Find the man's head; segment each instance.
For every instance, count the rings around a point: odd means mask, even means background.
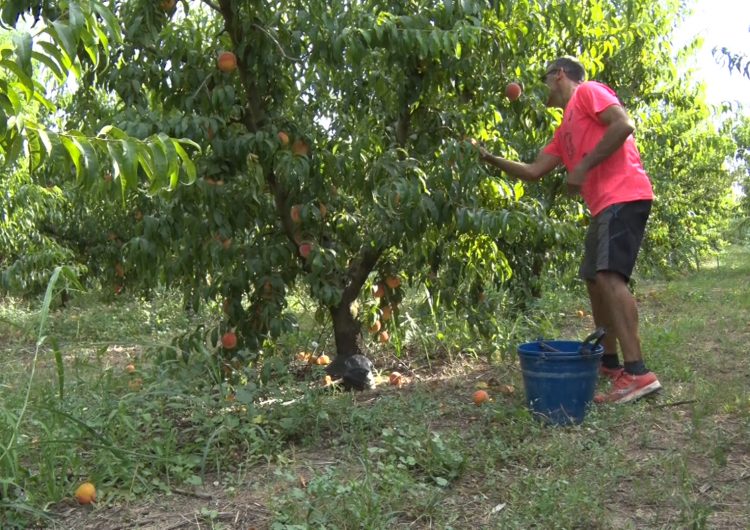
[[[548,88],[550,92],[547,106],[564,108],[571,96],[577,85],[586,80],[586,73],[583,65],[573,57],[565,56],[557,59],[548,64],[542,79]]]

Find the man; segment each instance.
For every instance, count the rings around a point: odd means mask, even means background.
[[[586,236],[584,256],[580,270],[581,277],[585,280],[596,325],[606,328],[607,334],[602,342],[605,351],[600,372],[614,381],[609,393],[595,396],[596,403],[627,403],[658,390],[662,387],[655,375],[644,364],[638,332],[638,314],[635,299],[627,287],[643,237],[653,198],[651,183],[643,168],[633,137],[634,125],[613,90],[601,83],[585,80],[585,69],[576,59],[563,56],[550,64],[542,78],[550,92],[547,106],[564,108],[563,119],[553,138],[532,163],[521,163],[494,156],[479,146],[481,159],[511,175],[527,181],[536,181],[563,163],[568,171],[567,183],[570,190],[580,192],[593,217]],[[624,361],[624,366],[619,363],[617,348],[618,342]]]

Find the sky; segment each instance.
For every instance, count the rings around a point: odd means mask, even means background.
[[[718,104],[724,101],[739,101],[744,105],[744,114],[750,114],[750,80],[734,71],[730,74],[726,65],[718,65],[711,52],[714,47],[726,47],[737,53],[743,53],[750,56],[750,0],[693,0],[692,4],[694,13],[679,26],[675,34],[674,45],[679,46],[687,43],[696,35],[703,36],[704,43],[696,58],[696,62],[692,66],[696,69],[697,77],[705,81],[708,103]]]

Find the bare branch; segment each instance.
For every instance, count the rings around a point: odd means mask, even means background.
[[[288,55],[281,44],[268,30],[261,26],[253,22],[252,26],[260,30],[266,35],[276,44],[280,51],[283,56],[288,60],[298,62],[302,60],[302,57],[298,58],[292,57]]]

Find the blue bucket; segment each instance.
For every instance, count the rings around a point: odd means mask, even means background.
[[[587,408],[593,400],[603,349],[599,342],[604,334],[604,330],[598,330],[583,342],[577,341],[540,341],[522,344],[518,348],[528,408],[538,417],[547,423],[558,425],[579,424],[583,421]],[[589,341],[596,339],[593,344]]]

